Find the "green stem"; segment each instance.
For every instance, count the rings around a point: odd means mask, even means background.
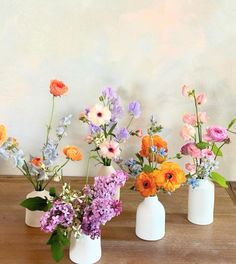
[[[226,130],[231,133],[236,134],[236,132],[229,129]]]
[[[59,170],[60,171],[70,160],[71,159],[67,159],[65,163],[58,168],[48,181],[45,185],[46,186],[42,187],[43,189],[43,191],[52,180]]]
[[[126,128],[128,130],[134,118],[133,114]]]
[[[46,143],[44,144],[47,145],[48,144],[49,136],[51,128],[53,118],[54,108],[54,97],[53,95],[52,103],[52,107],[51,114],[49,122],[47,129]]]
[[[89,155],[89,156],[86,166],[86,184],[88,184],[88,175],[90,162],[91,156],[90,157],[91,152]]]
[[[226,143],[227,142],[223,142],[217,150],[217,152],[216,152],[214,160],[216,160],[216,159],[218,156],[218,154],[220,150]]]
[[[197,122],[197,126],[198,132],[199,142],[202,142],[202,137],[201,124],[199,120],[199,116],[198,107],[197,101],[195,93],[195,90],[193,93],[195,108]]]

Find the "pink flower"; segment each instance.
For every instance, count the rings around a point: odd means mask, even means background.
[[[202,123],[207,123],[208,119],[206,112],[199,112],[198,117],[199,117],[199,121]]]
[[[105,141],[99,145],[99,146],[101,153],[102,157],[110,159],[117,158],[120,154],[121,152],[119,147],[119,143],[116,142],[111,140],[112,141]]]
[[[189,155],[193,158],[200,158],[201,156],[201,150],[198,148],[197,147],[195,143],[191,142],[189,143],[188,143],[182,146],[181,151],[180,150],[181,154],[185,155]]]
[[[196,117],[194,114],[186,114],[184,115],[183,116],[183,122],[192,126],[194,126],[196,123],[197,122]]]
[[[184,96],[188,96],[190,91],[188,87],[185,85],[183,85],[182,90],[182,95]]]
[[[194,127],[188,124],[184,124],[184,125],[181,130],[180,132],[180,136],[186,141],[191,139],[195,134],[195,130]]]
[[[196,101],[197,99],[197,104],[200,105],[204,104],[206,101],[207,100],[206,95],[207,94],[204,93],[200,94],[198,97],[197,95]]]
[[[203,155],[201,156],[211,160],[214,159],[214,155],[212,151],[208,149],[203,149],[201,153]]]
[[[84,140],[89,144],[91,144],[93,140],[93,137],[91,135],[87,135]]]
[[[196,170],[196,165],[195,164],[187,163],[185,165],[185,169],[189,171],[190,172],[195,172]]]
[[[142,137],[143,133],[142,134],[142,129],[140,128],[138,129],[137,129],[135,133],[136,133],[136,136],[141,137]]]
[[[100,104],[96,104],[93,108],[91,108],[88,114],[88,120],[93,124],[96,126],[104,125],[105,124],[109,122],[111,118],[111,112],[107,106],[104,106]]]
[[[222,142],[228,138],[227,131],[224,127],[218,126],[213,126],[209,127],[206,131],[206,135],[205,133],[204,138],[206,141],[213,142]]]

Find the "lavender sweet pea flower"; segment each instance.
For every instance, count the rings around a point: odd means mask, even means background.
[[[128,107],[128,110],[129,114],[130,114],[136,118],[139,118],[141,113],[140,104],[139,102],[135,101],[134,101],[130,103]]]
[[[121,128],[118,132],[116,136],[117,141],[120,142],[125,142],[129,137],[129,131],[125,128]]]
[[[19,167],[21,168],[23,166],[25,158],[24,156],[24,152],[20,149],[21,150],[17,150],[17,151],[12,153],[13,163],[13,164],[15,167]]]
[[[101,132],[101,128],[98,126],[93,125],[95,124],[90,123],[89,125],[89,129],[91,134],[96,134],[100,132]]]
[[[52,140],[53,139],[49,139],[48,144],[42,148],[44,149],[41,151],[43,152],[44,160],[44,164],[47,166],[51,166],[55,161],[59,154],[56,148],[56,146],[57,142]]]
[[[102,95],[107,99],[110,101],[114,101],[118,99],[118,95],[117,94],[111,87],[106,87],[108,88],[104,88],[102,91]]]

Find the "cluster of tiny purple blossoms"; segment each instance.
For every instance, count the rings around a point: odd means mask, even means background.
[[[59,200],[56,200],[53,204],[52,208],[47,212],[45,213],[41,219],[41,230],[47,233],[52,232],[60,225],[66,228],[72,225],[74,217],[76,216],[75,211],[72,205],[72,204]]]
[[[122,205],[120,201],[115,199],[114,197],[117,187],[123,187],[128,177],[127,173],[120,171],[116,171],[116,172],[107,176],[103,176],[95,177],[95,182],[93,186],[86,185],[83,190],[83,200],[78,204],[76,199],[71,202],[65,202],[62,197],[53,202],[52,207],[49,211],[45,213],[41,219],[41,229],[45,232],[52,232],[59,227],[65,229],[74,225],[74,223],[79,221],[81,225],[81,230],[84,234],[89,235],[93,240],[101,235],[101,231],[100,226],[111,220],[114,217],[119,215],[122,210]]]
[[[85,208],[83,217],[81,223],[81,228],[85,234],[90,236],[93,239],[101,235],[101,231],[100,226],[111,220],[113,217],[117,216],[121,213],[122,209],[121,201],[114,199],[114,197],[117,187],[123,187],[128,177],[127,173],[120,171],[116,171],[116,172],[106,177],[103,176],[95,177],[95,181],[94,185],[92,189],[87,185],[84,190],[87,196],[91,197],[92,201],[89,205]]]

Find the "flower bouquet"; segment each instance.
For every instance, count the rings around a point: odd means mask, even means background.
[[[120,103],[120,99],[116,92],[111,89],[113,88],[106,88],[102,90],[102,94],[99,98],[100,103],[90,108],[85,109],[85,111],[80,114],[80,120],[85,123],[89,125],[89,134],[85,139],[92,147],[90,155],[90,159],[94,159],[100,164],[102,165],[97,173],[98,176],[105,176],[115,171],[111,164],[112,160],[118,160],[120,156],[121,152],[120,144],[126,142],[130,135],[135,135],[140,136],[141,131],[139,129],[135,131],[129,130],[130,127],[133,120],[139,118],[141,112],[140,107],[140,103],[136,101],[131,102],[128,107],[128,113],[130,117],[129,121],[126,127],[119,127],[119,120],[123,114],[123,110]],[[116,198],[119,198],[119,188],[117,194]]]
[[[70,249],[69,254],[72,261],[76,263],[95,263],[101,258],[101,246],[100,242],[101,230],[101,226],[104,225],[114,217],[119,215],[122,210],[121,202],[114,198],[116,188],[124,185],[127,179],[127,174],[121,171],[116,171],[116,172],[107,176],[99,176],[95,177],[93,186],[86,184],[82,190],[71,190],[70,185],[64,184],[62,193],[60,195],[52,194],[53,199],[48,201],[50,209],[41,217],[41,229],[47,233],[52,233],[48,243],[51,247],[51,250],[54,260],[58,261],[62,259],[64,254],[64,248],[70,244]]]
[[[195,113],[188,113],[183,116],[183,120],[184,124],[181,130],[180,135],[186,143],[182,147],[180,151],[182,155],[191,157],[192,161],[191,163],[186,163],[185,167],[188,172],[187,176],[189,187],[188,212],[188,217],[189,221],[196,224],[205,225],[209,224],[213,222],[214,200],[214,185],[212,181],[217,182],[221,187],[227,188],[227,184],[225,178],[217,172],[215,171],[218,167],[218,163],[217,158],[223,156],[222,149],[223,146],[230,143],[229,132],[235,133],[231,129],[236,121],[234,118],[230,123],[227,128],[218,125],[214,125],[204,128],[208,120],[206,112],[201,112],[199,108],[206,102],[206,94],[204,93],[197,95],[195,91],[190,89],[186,86],[183,86],[182,91],[183,95],[193,100],[195,111]]]
[[[70,160],[75,161],[79,161],[82,157],[80,152],[76,146],[68,146],[64,148],[64,152],[66,159],[64,163],[60,165],[55,163],[59,154],[58,151],[58,147],[61,140],[66,134],[66,130],[71,122],[72,115],[65,116],[59,121],[59,125],[56,129],[56,139],[52,139],[50,136],[52,125],[54,110],[54,104],[55,98],[63,95],[68,89],[66,85],[60,81],[54,80],[50,84],[50,92],[52,95],[52,109],[50,119],[47,128],[46,139],[41,151],[41,156],[30,156],[29,160],[27,160],[22,149],[19,148],[19,145],[16,139],[11,137],[7,137],[6,129],[2,124],[0,127],[0,156],[13,162],[14,167],[20,170],[20,171],[32,185],[35,190],[27,195],[27,199],[22,202],[21,205],[26,208],[26,224],[30,226],[36,227],[40,226],[39,220],[42,214],[42,211],[47,209],[47,200],[43,197],[48,197],[49,193],[45,189],[53,179],[55,181],[60,181],[62,174],[62,169]]]
[[[159,126],[152,116],[151,121],[151,127],[147,130],[148,134],[142,137],[141,150],[136,155],[136,159],[132,158],[125,162],[125,165],[128,169],[129,174],[135,177],[135,185],[131,188],[140,192],[143,197],[145,197],[144,201],[139,204],[136,215],[136,235],[145,240],[157,240],[162,238],[165,233],[165,211],[163,205],[158,201],[157,194],[158,192],[162,191],[170,193],[174,191],[182,185],[187,180],[183,171],[175,162],[166,161],[168,150],[167,142],[160,137],[157,133],[161,132],[163,126]]]

